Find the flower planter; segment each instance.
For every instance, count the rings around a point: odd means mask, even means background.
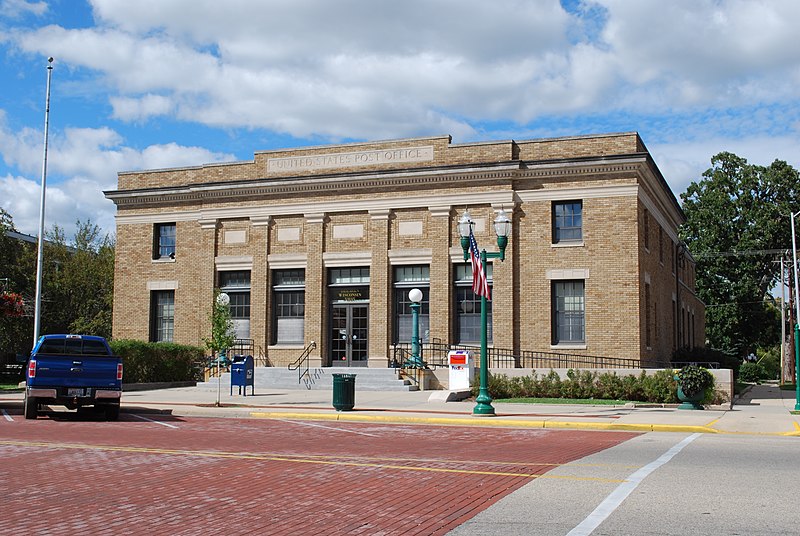
[[[701,403],[704,397],[704,391],[700,391],[689,396],[684,393],[682,388],[679,384],[677,394],[679,399],[682,403],[678,407],[678,409],[699,410],[705,409]]]

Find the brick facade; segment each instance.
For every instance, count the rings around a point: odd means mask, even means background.
[[[456,223],[466,208],[476,222],[475,237],[482,248],[498,250],[491,223],[502,208],[514,224],[504,262],[493,260],[493,346],[520,352],[525,350],[631,358],[644,363],[667,360],[676,346],[704,346],[704,307],[694,293],[694,262],[676,235],[684,215],[637,133],[628,133],[540,140],[452,144],[448,136],[258,152],[252,161],[174,169],[119,173],[118,189],[105,194],[117,204],[117,245],[114,306],[114,338],[151,338],[151,296],[155,290],[174,290],[174,342],[200,345],[209,332],[209,312],[218,272],[228,270],[250,271],[250,333],[258,355],[279,366],[293,361],[312,340],[318,344],[311,357],[323,365],[331,363],[331,268],[369,267],[368,366],[386,366],[391,357],[394,335],[394,267],[417,264],[429,267],[430,338],[456,343],[455,266],[464,262]],[[304,340],[285,345],[275,342],[273,275],[276,268],[305,270]],[[553,344],[553,288],[560,281],[583,281],[584,341]],[[553,203],[580,202],[582,240],[553,244]],[[155,225],[176,224],[175,258],[153,259]]]

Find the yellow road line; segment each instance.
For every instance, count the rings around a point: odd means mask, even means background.
[[[389,469],[424,472],[447,473],[493,476],[507,476],[533,479],[538,478],[544,478],[581,481],[593,481],[609,483],[620,483],[625,480],[593,477],[567,476],[491,471],[412,466],[362,462],[351,462],[313,457],[304,458],[291,456],[266,454],[232,453],[209,451],[177,450],[141,447],[119,446],[91,445],[29,441],[16,441],[0,440],[0,445],[11,446],[104,451],[109,452],[139,453],[206,457],[228,459],[237,459],[299,463],[340,466]],[[445,463],[464,463],[457,460],[452,460]]]

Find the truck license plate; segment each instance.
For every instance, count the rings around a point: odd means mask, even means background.
[[[80,397],[84,396],[84,389],[82,388],[69,388],[67,391],[67,395],[70,396],[75,396]]]

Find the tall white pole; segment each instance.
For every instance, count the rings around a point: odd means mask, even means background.
[[[781,358],[780,362],[781,366],[780,378],[781,384],[785,383],[786,373],[786,327],[786,286],[785,253],[781,258],[780,262],[781,270],[781,342],[780,348],[781,352]]]
[[[800,284],[798,284],[798,275],[797,252],[795,228],[795,216],[800,215],[800,211],[791,215],[792,237],[793,261],[794,276],[795,284],[794,288],[795,294],[795,322],[800,324]]]
[[[35,305],[33,345],[35,346],[39,337],[41,321],[41,304],[43,269],[43,255],[44,233],[47,161],[49,121],[50,97],[50,90],[52,70],[52,63],[54,60],[51,56],[48,60],[47,72],[46,95],[43,160],[40,205],[40,219],[38,233],[38,250]]]

